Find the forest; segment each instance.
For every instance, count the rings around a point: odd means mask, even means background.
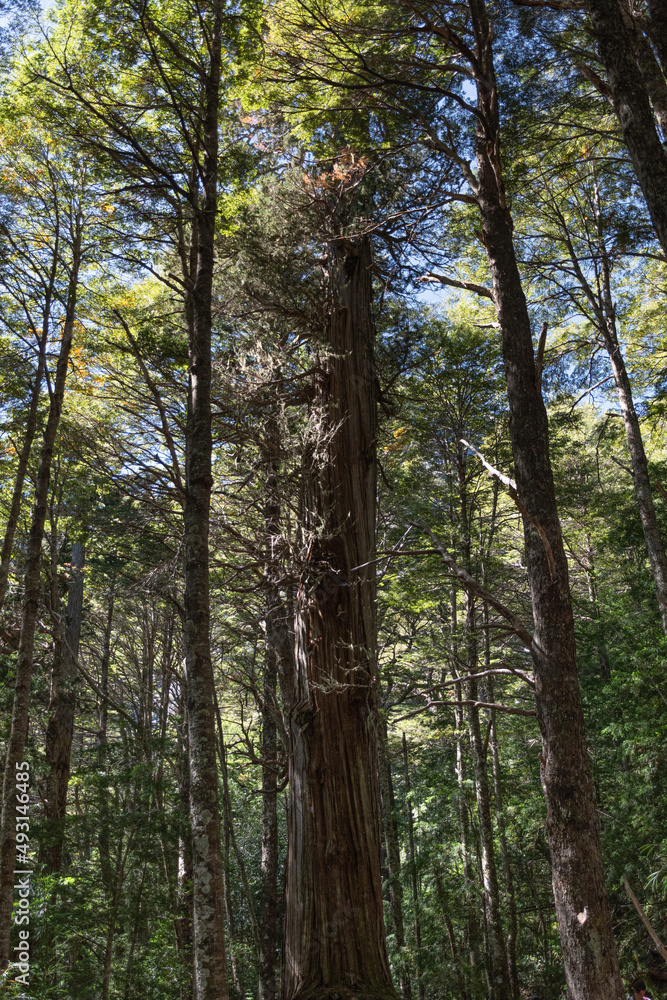
[[[0,14],[0,734],[3,766],[0,836],[0,998],[32,1000],[617,1000],[667,996],[667,12],[665,0],[63,0],[2,0]]]

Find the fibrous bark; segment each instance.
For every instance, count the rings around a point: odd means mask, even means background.
[[[326,253],[327,351],[321,359],[317,406],[310,424],[317,428],[305,490],[306,564],[297,597],[295,673],[288,710],[290,732],[287,885],[282,990],[284,1000],[353,996],[395,998],[386,951],[380,871],[380,834],[375,721],[376,651],[375,567],[370,565],[375,549],[376,436],[376,378],[373,365],[373,326],[371,316],[370,244],[366,237],[329,242]]]

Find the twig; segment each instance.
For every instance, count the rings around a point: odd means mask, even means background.
[[[568,416],[570,415],[578,404],[584,397],[592,392],[597,388],[606,382],[613,378],[612,374],[602,379],[598,382],[586,389],[575,401],[570,408],[568,412]]]

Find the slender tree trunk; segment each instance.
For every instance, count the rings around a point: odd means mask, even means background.
[[[183,723],[182,729],[181,758],[178,776],[180,812],[179,819],[178,845],[177,900],[177,926],[176,935],[183,958],[185,968],[194,976],[192,919],[193,907],[192,884],[192,837],[189,816],[189,804],[190,800],[188,754],[187,747],[187,722]]]
[[[53,676],[49,721],[46,733],[45,757],[49,770],[47,778],[46,803],[47,837],[49,842],[44,859],[48,872],[58,872],[61,868],[67,798],[75,715],[75,685],[83,609],[84,569],[84,546],[80,543],[74,543],[72,547],[64,648],[61,663],[53,666],[60,666],[59,676]]]
[[[270,616],[276,613],[280,614],[281,608],[266,607],[267,621],[262,716],[262,846],[261,863],[262,905],[259,927],[260,947],[258,1000],[275,1000],[277,988],[276,978],[278,914],[278,826],[277,803],[277,761],[278,745],[276,716],[277,706],[277,678],[278,672],[277,653],[268,639],[272,631],[268,623]]]
[[[510,1000],[511,994],[508,970],[508,964],[500,911],[500,898],[496,867],[486,759],[480,727],[479,709],[468,705],[466,712],[475,784],[480,842],[480,863],[486,923],[487,950],[491,984],[490,1000]],[[468,674],[474,674],[478,669],[478,653],[475,633],[476,623],[476,612],[474,596],[466,594],[466,622],[468,654],[467,664]],[[472,679],[466,683],[466,700],[478,700],[477,682]]]
[[[72,252],[72,260],[65,318],[47,422],[42,443],[26,562],[22,623],[16,670],[11,726],[4,773],[2,811],[0,830],[0,969],[6,968],[9,958],[11,916],[12,912],[16,841],[15,786],[16,764],[23,760],[28,731],[30,688],[33,665],[34,645],[40,595],[40,571],[43,535],[47,511],[52,458],[63,405],[68,365],[74,329],[81,247],[81,217],[77,215]]]
[[[216,0],[209,44],[210,64],[203,88],[202,128],[203,132],[202,194],[193,229],[196,266],[190,297],[192,321],[189,325],[189,387],[186,429],[186,492],[184,508],[185,558],[184,623],[188,736],[190,776],[190,808],[193,854],[193,938],[196,1000],[228,1000],[223,908],[223,880],[214,713],[214,681],[210,646],[209,527],[212,480],[211,382],[212,283],[215,254],[218,170],[218,134],[222,33],[222,2]]]
[[[100,859],[100,867],[103,884],[109,893],[111,889],[111,874],[108,807],[107,750],[109,668],[111,657],[111,642],[115,597],[115,580],[112,580],[108,598],[100,677],[100,699],[97,743],[98,747],[98,758],[101,775],[99,798],[100,826],[98,840]]]
[[[391,913],[396,947],[399,959],[399,976],[400,990],[404,1000],[412,1000],[411,970],[405,952],[405,936],[403,912],[403,887],[401,879],[400,845],[396,818],[391,766],[388,749],[386,719],[380,718],[378,724],[378,756],[382,819],[389,874]]]
[[[243,887],[249,914],[255,948],[258,956],[260,952],[260,939],[259,930],[252,891],[243,854],[239,847],[234,828],[234,818],[229,783],[229,778],[224,740],[219,709],[216,702],[216,710],[218,729],[220,765],[223,787],[223,814],[225,833],[229,838],[236,860]]]
[[[598,323],[610,360],[631,459],[633,478],[642,527],[661,613],[664,631],[667,635],[667,556],[659,529],[651,490],[648,464],[644,448],[640,423],[634,405],[632,390],[618,338],[611,287],[610,263],[601,238],[600,274],[601,278],[602,306],[599,310]],[[600,220],[599,202],[595,207]]]
[[[434,874],[437,897],[445,924],[447,932],[447,937],[453,962],[456,969],[457,983],[460,1000],[471,1000],[470,993],[467,987],[461,964],[454,928],[450,917],[448,911],[447,901],[440,873],[436,868]]]
[[[420,1000],[425,1000],[425,990],[423,978],[420,903],[419,896],[414,831],[414,824],[411,799],[412,793],[410,781],[408,751],[405,733],[403,732],[402,741],[406,795],[406,807],[408,826],[408,839],[410,870],[412,888],[414,915],[415,947],[418,988]]]
[[[7,588],[14,538],[19,519],[26,474],[37,426],[39,404],[46,363],[46,350],[48,335],[48,318],[51,306],[52,288],[48,288],[44,314],[43,331],[38,343],[39,348],[38,361],[25,424],[25,432],[19,457],[10,507],[0,559],[0,611],[3,606]]]
[[[457,799],[465,889],[465,943],[468,949],[471,986],[473,995],[479,995],[481,987],[481,973],[479,955],[479,935],[478,902],[475,888],[476,880],[471,859],[469,826],[465,787],[465,766],[464,743],[465,734],[463,708],[459,704],[455,708]],[[452,641],[451,645],[452,667],[452,676],[455,681],[458,675],[455,665],[458,658],[455,638],[457,629],[457,591],[452,587],[451,596],[451,619]],[[460,703],[463,699],[463,685],[459,682],[454,685],[455,700]]]
[[[637,179],[644,196],[655,231],[665,253],[667,253],[667,153],[658,135],[648,94],[636,60],[632,34],[625,21],[621,4],[624,0],[587,0],[588,8],[598,45],[601,60],[606,70],[614,107],[630,154]]]
[[[477,147],[478,179],[476,192],[482,220],[482,236],[491,269],[495,302],[501,330],[510,413],[510,431],[516,475],[518,500],[523,514],[526,563],[533,607],[534,631],[531,652],[534,664],[536,709],[543,742],[541,776],[547,804],[547,830],[551,854],[554,894],[567,982],[573,1000],[619,1000],[623,995],[605,884],[593,786],[586,747],[582,704],[577,674],[573,620],[567,563],[558,516],[549,453],[549,435],[546,411],[537,379],[529,317],[512,241],[512,221],[505,199],[499,151],[499,117],[490,28],[483,0],[469,0],[476,46],[478,109],[481,117]]]
[[[278,787],[279,751],[278,728],[279,713],[278,694],[278,678],[293,672],[293,645],[277,581],[280,575],[276,546],[281,534],[281,500],[278,481],[281,445],[279,424],[274,415],[269,415],[262,455],[266,475],[264,515],[266,540],[265,551],[264,586],[265,616],[264,624],[265,642],[264,676],[262,702],[262,847],[261,865],[262,899],[259,927],[259,1000],[276,1000],[277,992],[278,903]]]
[[[501,851],[503,874],[507,896],[508,916],[508,929],[506,943],[509,978],[513,1000],[519,1000],[520,992],[517,964],[516,948],[518,932],[518,921],[515,892],[507,842],[505,818],[503,804],[501,772],[495,710],[490,711],[490,744],[492,760],[496,820]],[[489,685],[490,701],[493,701],[493,685]]]
[[[662,68],[663,72],[667,77],[667,10],[665,7],[664,0],[647,0],[648,14],[649,14],[648,23],[649,33],[657,52]]]
[[[295,675],[289,708],[290,734],[287,887],[282,989],[283,1000],[311,1000],[363,994],[370,999],[395,998],[386,949],[380,869],[380,836],[376,736],[376,649],[375,566],[368,566],[375,553],[376,442],[377,430],[369,240],[365,237],[329,242],[326,253],[327,355],[322,357],[317,421],[322,436],[313,446],[305,500],[305,529],[310,531],[305,553],[308,564],[298,592]]]

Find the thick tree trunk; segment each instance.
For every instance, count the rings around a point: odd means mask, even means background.
[[[648,94],[636,60],[632,34],[625,22],[621,6],[622,0],[588,0],[588,7],[602,62],[606,70],[614,107],[630,154],[637,179],[644,196],[653,225],[664,252],[667,253],[667,153],[658,135]]]
[[[71,554],[71,564],[64,646],[62,659],[54,665],[51,690],[50,717],[46,733],[45,757],[49,769],[46,794],[46,836],[48,843],[44,859],[48,871],[53,873],[60,871],[61,866],[67,798],[75,715],[75,685],[82,620],[84,580],[84,546],[80,543],[73,543]]]
[[[389,875],[390,898],[395,944],[399,960],[399,978],[400,990],[404,1000],[412,1000],[411,969],[405,953],[405,936],[403,912],[403,888],[401,877],[400,845],[396,818],[391,766],[388,749],[386,719],[380,718],[378,722],[378,757],[382,820]]]
[[[201,205],[195,211],[192,240],[196,253],[196,268],[190,296],[188,409],[186,427],[186,492],[184,508],[185,558],[184,624],[192,847],[194,977],[196,1000],[227,1000],[228,994],[224,930],[223,882],[214,709],[214,681],[210,648],[209,527],[212,480],[211,384],[212,287],[217,209],[218,130],[222,32],[222,4],[216,1],[209,45],[210,65],[203,90],[204,106],[202,110],[203,148]]]
[[[489,1000],[511,1000],[511,992],[506,951],[500,911],[500,897],[494,851],[494,842],[490,803],[490,792],[479,719],[479,709],[468,705],[466,711],[475,784],[480,844],[480,864],[486,926],[487,962],[490,972],[490,987]],[[475,633],[476,623],[476,612],[474,596],[466,594],[466,623],[468,651],[467,663],[468,673],[472,675],[478,670],[478,653]],[[476,701],[478,696],[477,684],[474,679],[466,683],[466,700]]]
[[[25,431],[18,462],[13,491],[0,558],[0,611],[3,606],[7,587],[14,539],[20,514],[24,485],[33,442],[37,428],[38,411],[42,385],[46,364],[46,349],[48,337],[48,320],[51,306],[52,288],[48,287],[44,313],[43,330],[39,342],[38,361],[25,424]]]
[[[34,645],[40,595],[40,571],[43,535],[48,508],[48,499],[53,453],[62,410],[69,359],[74,329],[81,247],[81,218],[77,215],[72,254],[72,260],[65,318],[47,422],[42,443],[26,562],[21,632],[16,669],[12,716],[4,773],[2,811],[0,830],[0,969],[6,968],[9,960],[11,914],[12,910],[16,843],[15,780],[16,764],[23,760],[28,731],[30,688],[33,667]]]
[[[554,894],[567,982],[573,1000],[620,1000],[623,994],[604,879],[594,791],[585,740],[583,712],[577,674],[573,619],[567,565],[558,515],[550,460],[547,416],[536,376],[529,316],[518,270],[512,238],[512,220],[505,201],[499,152],[499,118],[490,29],[483,0],[469,0],[476,43],[478,107],[481,117],[477,142],[478,184],[476,193],[482,220],[482,236],[491,269],[495,302],[501,330],[510,414],[510,431],[516,475],[518,501],[522,507],[526,561],[533,608],[534,630],[531,652],[534,664],[536,708],[543,742],[541,774],[547,805],[547,830],[551,854]]]
[[[363,996],[395,1000],[386,950],[380,870],[380,834],[375,721],[376,651],[375,567],[370,565],[375,549],[376,439],[376,379],[373,362],[374,333],[371,315],[371,256],[368,238],[330,242],[326,252],[327,354],[322,358],[319,391],[320,410],[313,418],[319,438],[313,445],[304,504],[307,566],[297,595],[295,676],[289,705],[290,735],[287,886],[282,989],[283,1000]]]

